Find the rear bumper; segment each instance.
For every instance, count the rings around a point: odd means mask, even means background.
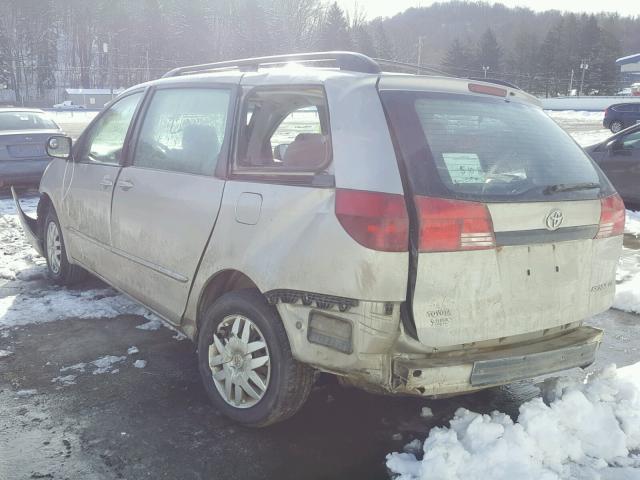
[[[23,211],[19,202],[17,194],[14,188],[11,186],[11,191],[17,210],[19,219],[26,237],[29,242],[41,256],[44,256],[44,251],[42,243],[37,233],[38,229],[37,220],[27,216]]]
[[[578,367],[585,367],[593,363],[602,337],[602,331],[595,328],[583,326],[565,334],[541,341],[464,356],[434,357],[423,359],[410,359],[396,358],[393,363],[394,393],[429,396],[448,395],[468,392],[488,387],[506,384],[511,382]]]

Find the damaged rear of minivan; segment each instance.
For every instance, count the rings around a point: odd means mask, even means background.
[[[447,89],[431,88],[436,82],[415,77],[382,76],[378,87],[397,155],[411,227],[409,242],[410,263],[406,314],[392,362],[392,391],[423,395],[450,395],[593,363],[602,332],[581,322],[611,306],[615,290],[615,272],[624,230],[624,205],[609,182],[579,146],[544,113],[534,101],[519,91],[481,83],[457,82]]]

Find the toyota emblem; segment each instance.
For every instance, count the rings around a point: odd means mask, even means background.
[[[558,209],[554,209],[549,212],[545,219],[545,224],[547,229],[551,231],[557,230],[561,225],[563,221],[563,215],[562,211]]]

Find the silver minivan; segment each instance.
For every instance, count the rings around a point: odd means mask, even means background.
[[[304,404],[318,371],[336,374],[342,383],[375,392],[433,397],[459,394],[592,363],[603,332],[582,322],[611,306],[615,288],[615,270],[622,243],[625,207],[607,179],[576,143],[543,112],[537,99],[512,86],[466,79],[383,73],[378,63],[363,55],[345,52],[328,52],[222,62],[175,69],[163,78],[128,89],[99,114],[72,147],[70,138],[53,136],[46,147],[54,159],[43,176],[36,220],[20,214],[25,230],[37,250],[46,257],[50,279],[61,284],[79,282],[87,271],[137,300],[196,342],[202,381],[217,409],[246,426],[265,426],[290,417]]]

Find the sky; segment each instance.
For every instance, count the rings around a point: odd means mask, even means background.
[[[527,7],[535,11],[541,11],[553,9],[564,11],[595,13],[603,11],[616,12],[622,15],[640,15],[640,7],[637,0],[624,0],[613,2],[605,2],[601,0],[503,0],[499,2],[509,7]],[[338,4],[344,9],[350,12],[354,11],[354,5],[358,5],[358,10],[364,11],[369,19],[381,16],[392,16],[411,7],[427,6],[437,2],[425,0],[337,0]]]

